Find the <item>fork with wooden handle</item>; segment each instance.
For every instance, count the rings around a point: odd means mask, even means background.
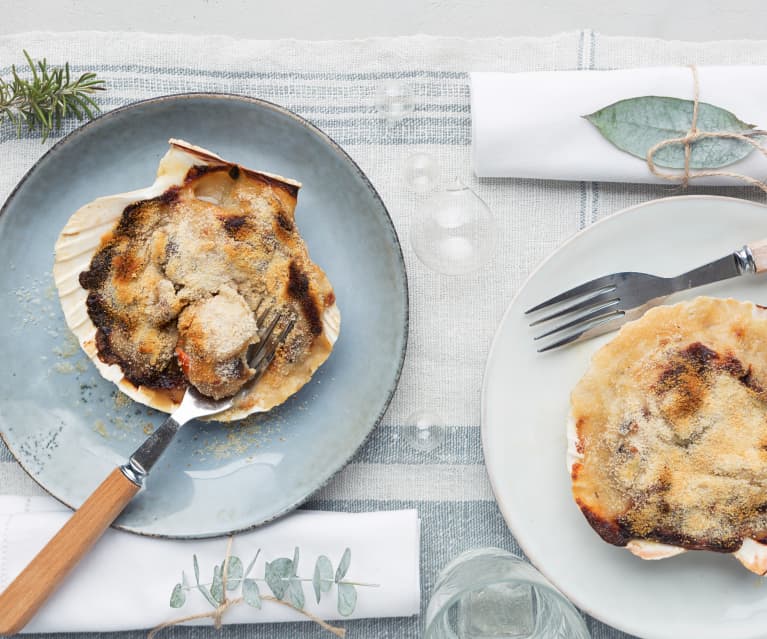
[[[767,239],[751,243],[726,256],[674,277],[666,278],[638,272],[619,272],[597,278],[572,288],[549,299],[526,311],[526,315],[534,315],[548,309],[550,313],[531,322],[530,327],[546,324],[545,331],[535,336],[534,340],[550,338],[546,345],[537,350],[541,352],[586,340],[616,329],[626,322],[639,318],[647,309],[659,304],[668,296],[674,293],[745,274],[761,273],[767,270]]]
[[[183,425],[196,418],[215,415],[233,406],[236,396],[217,400],[205,397],[190,386],[184,394],[181,404],[165,421],[133,454],[125,465],[114,469],[111,473],[80,507],[62,528],[32,560],[0,596],[0,636],[18,633],[29,621],[67,575],[97,541],[141,488],[147,475]],[[277,327],[281,320],[279,313],[266,325],[267,310],[262,313],[257,323],[264,328],[259,331],[259,340],[249,353],[248,361],[255,374],[246,387],[250,388],[265,372],[274,358],[277,349],[293,328],[294,322],[290,320],[277,335]]]

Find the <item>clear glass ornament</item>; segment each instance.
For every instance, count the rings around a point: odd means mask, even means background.
[[[435,157],[427,153],[417,153],[406,158],[403,168],[404,181],[412,190],[418,193],[425,193],[434,190],[437,184],[439,173],[439,168],[438,163]]]
[[[385,81],[377,88],[375,100],[375,106],[380,116],[382,117],[390,124],[396,123],[406,117],[413,112],[415,106],[413,93],[410,87],[407,83],[394,79],[390,79]]]
[[[409,416],[407,420],[408,425],[404,432],[404,439],[409,446],[423,452],[430,452],[441,446],[445,440],[445,431],[444,427],[440,425],[441,419],[436,413],[426,410],[418,410]]]
[[[497,241],[498,227],[492,212],[483,200],[457,178],[449,188],[434,195],[418,209],[410,231],[410,242],[418,258],[429,268],[441,274],[450,275],[461,275],[477,270],[492,259]]]

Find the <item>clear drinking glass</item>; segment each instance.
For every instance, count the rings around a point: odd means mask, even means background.
[[[470,188],[457,179],[447,189],[431,197],[419,207],[410,228],[410,241],[416,255],[426,266],[438,273],[446,275],[463,275],[479,269],[492,259],[499,232],[494,216],[485,202]]]
[[[590,635],[583,619],[573,605],[546,580],[537,570],[520,558],[502,549],[488,548],[465,552],[448,564],[438,576],[426,613],[424,639],[589,639]]]

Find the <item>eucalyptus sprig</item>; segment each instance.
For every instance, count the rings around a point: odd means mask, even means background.
[[[30,131],[39,128],[44,142],[50,134],[60,128],[63,119],[71,115],[80,120],[93,118],[95,113],[101,109],[91,96],[95,93],[106,89],[104,81],[97,79],[96,74],[91,72],[84,73],[77,77],[72,76],[67,62],[63,67],[49,67],[45,58],[35,62],[25,49],[23,52],[31,73],[31,79],[22,77],[14,66],[11,67],[11,80],[0,79],[0,124],[6,119],[15,124],[19,136],[25,124]]]
[[[267,601],[282,604],[304,615],[339,637],[344,637],[345,630],[334,627],[304,609],[306,601],[303,586],[303,582],[311,582],[317,604],[321,600],[323,593],[328,593],[335,585],[338,613],[343,616],[352,615],[357,603],[357,587],[378,587],[378,584],[364,583],[345,579],[351,563],[351,550],[346,548],[335,571],[329,558],[322,554],[316,559],[312,578],[299,577],[299,548],[295,547],[292,558],[280,557],[264,564],[264,577],[260,579],[249,576],[261,554],[260,548],[246,568],[239,557],[227,553],[221,564],[214,565],[212,579],[208,584],[200,581],[200,569],[197,556],[193,554],[194,585],[190,585],[183,570],[180,581],[174,586],[170,598],[170,608],[180,608],[186,603],[188,591],[197,590],[214,610],[210,613],[197,614],[161,624],[150,632],[147,639],[153,639],[158,631],[184,621],[209,617],[218,623],[222,614],[231,606],[243,603],[261,610],[262,602]],[[229,599],[226,591],[235,591],[241,589],[241,597]],[[267,587],[271,595],[262,592],[259,583]]]

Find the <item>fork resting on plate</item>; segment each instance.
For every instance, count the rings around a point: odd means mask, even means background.
[[[97,541],[141,488],[146,477],[181,427],[196,418],[215,415],[232,407],[240,394],[250,389],[263,375],[275,357],[278,348],[292,330],[295,321],[288,320],[280,331],[276,330],[284,317],[276,312],[270,322],[265,321],[273,311],[267,308],[257,318],[259,341],[250,347],[247,354],[248,364],[256,373],[236,396],[215,400],[204,396],[189,385],[178,408],[139,447],[125,464],[114,469],[58,532],[0,595],[0,635],[16,634],[25,626],[70,571]]]
[[[637,319],[648,309],[659,304],[671,294],[742,275],[767,272],[767,239],[751,243],[726,256],[674,277],[663,277],[637,272],[619,272],[599,277],[563,292],[527,310],[525,315],[534,316],[545,310],[552,311],[532,321],[530,326],[543,326],[544,332],[535,336],[534,340],[550,338],[538,351],[542,352],[589,339],[616,329],[626,322]]]

